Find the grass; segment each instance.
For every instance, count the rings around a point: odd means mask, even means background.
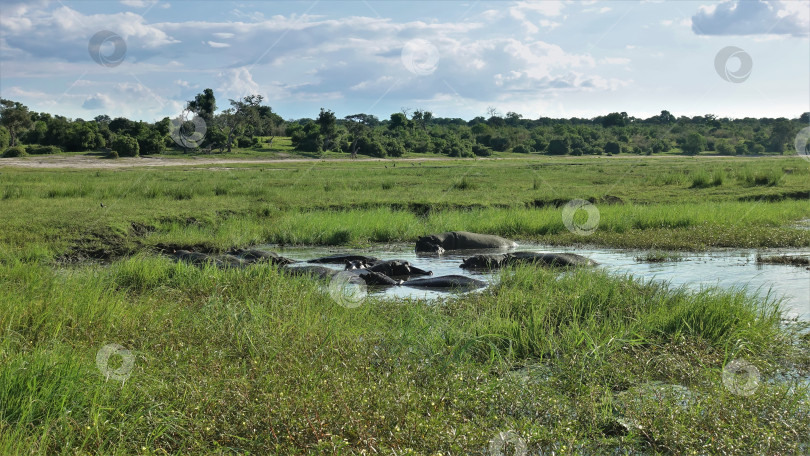
[[[498,284],[484,291],[435,301],[366,299],[360,307],[348,310],[332,301],[323,285],[306,278],[289,278],[267,263],[240,269],[198,268],[155,254],[178,245],[208,252],[265,243],[360,246],[378,242],[411,241],[426,233],[455,229],[483,232],[562,245],[582,243],[650,249],[645,261],[676,258],[673,248],[810,246],[810,232],[793,227],[810,216],[809,166],[798,158],[709,158],[555,157],[539,159],[401,162],[395,168],[379,162],[306,162],[150,169],[74,170],[0,169],[0,409],[0,454],[487,454],[493,438],[508,431],[525,442],[530,453],[581,454],[802,454],[810,443],[810,395],[801,380],[810,374],[810,340],[794,325],[784,325],[779,301],[755,299],[741,290],[705,289],[699,293],[586,269],[561,273],[527,267],[503,270]],[[564,226],[560,207],[573,198],[594,200],[600,214],[600,225],[590,237],[572,234]],[[129,349],[135,362],[123,383],[101,372],[95,356],[110,343]],[[764,380],[747,396],[724,384],[723,368],[736,359],[754,365]],[[723,176],[719,185],[693,186],[694,177],[702,173]],[[749,185],[747,174],[778,176],[773,185]],[[124,368],[123,358],[111,356],[108,369]]]
[[[759,264],[785,264],[797,266],[810,266],[810,258],[801,256],[782,255],[764,256],[758,254],[755,261]]]
[[[545,270],[521,269],[506,271],[499,286],[487,293],[448,301],[442,306],[369,300],[359,309],[345,309],[331,302],[320,286],[307,280],[283,278],[271,265],[238,270],[201,269],[151,256],[138,256],[110,266],[57,272],[40,264],[19,263],[1,268],[9,287],[2,292],[2,380],[0,384],[0,449],[4,453],[37,452],[146,453],[333,453],[366,452],[429,454],[440,452],[477,453],[499,432],[513,429],[532,449],[617,448],[678,453],[698,449],[715,452],[796,452],[803,441],[792,434],[808,422],[808,409],[799,390],[789,392],[790,384],[761,384],[754,397],[736,396],[723,387],[719,370],[733,358],[748,359],[766,375],[779,369],[775,358],[795,355],[780,330],[776,303],[758,304],[741,293],[710,291],[697,294],[588,271],[558,277]],[[134,352],[134,368],[124,384],[106,379],[94,364],[97,351],[108,343],[120,343]],[[700,399],[687,407],[646,395],[622,407],[621,398],[655,381],[683,385]],[[624,429],[618,418],[636,421],[641,428]],[[772,439],[760,439],[757,432],[768,432]]]
[[[653,250],[645,253],[645,254],[635,257],[636,261],[643,262],[653,263],[672,262],[682,261],[684,257],[682,253]]]

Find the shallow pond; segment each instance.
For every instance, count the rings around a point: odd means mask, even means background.
[[[803,266],[756,264],[756,255],[810,255],[810,249],[723,249],[697,253],[684,252],[678,253],[678,261],[666,261],[658,263],[643,262],[636,259],[647,254],[642,250],[625,250],[589,247],[569,248],[519,242],[518,251],[555,252],[568,252],[577,253],[597,261],[601,267],[614,274],[631,274],[638,278],[669,282],[673,286],[684,286],[697,290],[704,287],[740,288],[745,287],[750,294],[782,298],[787,317],[810,321],[810,272]],[[465,251],[446,253],[442,255],[415,254],[412,244],[385,244],[366,249],[355,249],[351,250],[325,247],[284,247],[269,245],[262,247],[296,260],[306,260],[339,253],[351,253],[378,257],[382,259],[404,259],[421,268],[433,271],[434,276],[453,274],[469,276],[484,280],[493,280],[493,274],[470,272],[459,267],[463,259],[478,253],[492,253],[493,251]],[[448,295],[443,292],[402,287],[391,287],[371,293],[381,296],[433,299]],[[337,269],[343,269],[343,265],[322,265]]]

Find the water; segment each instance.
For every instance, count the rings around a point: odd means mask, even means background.
[[[697,253],[680,252],[680,261],[667,261],[659,263],[637,262],[636,257],[642,256],[647,252],[642,250],[624,250],[589,247],[571,248],[519,242],[518,250],[542,252],[572,252],[588,257],[600,263],[600,267],[614,274],[631,274],[637,278],[668,282],[673,286],[684,286],[696,290],[707,287],[717,286],[728,289],[745,287],[749,294],[783,299],[786,317],[810,321],[810,272],[806,268],[788,265],[760,265],[755,262],[757,253],[767,256],[774,255],[810,255],[810,249],[723,249]],[[385,244],[366,249],[349,250],[324,247],[282,247],[270,245],[264,247],[296,260],[306,260],[339,253],[349,253],[373,256],[383,259],[401,259],[421,268],[433,271],[434,276],[453,274],[464,275],[491,282],[494,278],[492,273],[470,272],[459,267],[463,259],[478,253],[492,253],[498,251],[465,251],[448,253],[441,255],[415,254],[412,244]],[[423,299],[435,299],[448,296],[446,292],[423,290],[406,287],[391,287],[370,292],[378,296]],[[321,265],[337,269],[343,269],[343,265]]]

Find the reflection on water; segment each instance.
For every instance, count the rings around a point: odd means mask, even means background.
[[[739,288],[745,286],[749,293],[764,297],[770,293],[771,298],[782,298],[787,317],[810,321],[810,272],[804,267],[785,265],[759,265],[754,261],[758,252],[764,255],[810,255],[810,249],[732,249],[695,253],[681,253],[680,261],[669,261],[658,263],[645,263],[637,261],[636,257],[644,255],[645,251],[611,249],[588,247],[576,248],[558,247],[521,242],[517,250],[544,252],[571,252],[581,254],[594,260],[611,273],[632,275],[639,278],[665,281],[676,287],[683,285],[696,290],[705,287]],[[434,276],[456,274],[474,277],[480,280],[492,280],[492,274],[471,272],[458,268],[463,259],[483,251],[465,251],[438,255],[415,253],[411,244],[385,244],[366,249],[354,249],[351,253],[378,257],[382,259],[400,259],[408,261],[421,268],[433,271]],[[324,247],[282,247],[271,245],[265,247],[293,259],[304,260],[339,253],[347,253],[349,250]],[[374,292],[383,296],[431,299],[448,296],[443,292],[402,287],[392,287]],[[322,265],[342,270],[342,265]]]

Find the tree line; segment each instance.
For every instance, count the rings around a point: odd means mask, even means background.
[[[496,152],[533,153],[554,155],[651,154],[678,152],[685,154],[708,152],[724,155],[756,155],[766,153],[793,153],[793,140],[800,129],[810,124],[810,112],[795,118],[720,118],[714,115],[677,117],[665,110],[649,118],[636,118],[624,112],[615,112],[592,118],[548,118],[528,119],[513,111],[502,115],[494,108],[489,108],[486,115],[469,119],[436,117],[426,109],[404,109],[382,120],[373,115],[361,113],[338,118],[333,111],[322,108],[316,118],[285,120],[265,104],[262,95],[251,95],[229,102],[229,107],[219,112],[213,90],[206,89],[187,102],[185,113],[173,119],[168,117],[152,123],[102,115],[88,121],[31,111],[19,102],[0,100],[0,149],[8,156],[30,153],[52,153],[62,151],[106,150],[111,153],[128,156],[158,154],[170,149],[184,151],[203,149],[230,153],[235,148],[261,147],[266,137],[289,136],[298,151],[319,154],[329,151],[376,157],[399,157],[408,152],[463,157],[489,156]]]

